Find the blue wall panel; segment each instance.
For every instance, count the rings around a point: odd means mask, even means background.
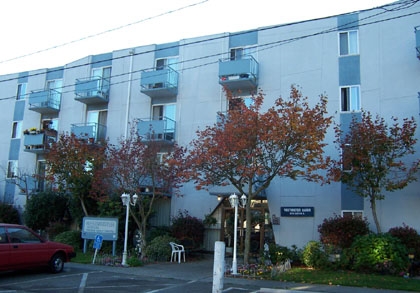
[[[358,55],[353,56],[340,57],[339,60],[339,85],[341,86],[352,85],[360,85],[361,83],[360,72],[360,56]]]
[[[179,54],[179,42],[171,42],[173,43],[169,43],[156,45],[155,57],[156,59],[174,56],[178,56]]]
[[[258,43],[258,31],[254,30],[253,31],[236,33],[235,34],[231,34],[229,38],[229,46],[230,48],[241,47],[256,44]]]
[[[18,100],[20,101],[16,101],[15,105],[14,112],[13,120],[15,121],[19,121],[23,120],[24,116],[25,104],[25,100]]]

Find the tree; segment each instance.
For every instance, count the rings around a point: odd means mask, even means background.
[[[73,134],[69,135],[64,133],[59,136],[58,141],[53,144],[46,156],[47,172],[48,174],[47,179],[53,183],[57,187],[59,191],[69,191],[75,198],[79,200],[85,216],[89,216],[89,207],[88,202],[93,199],[95,201],[104,195],[99,187],[91,183],[94,182],[100,182],[94,178],[103,167],[107,145],[104,141],[102,144],[92,144],[78,138]]]
[[[173,189],[177,189],[180,179],[176,176],[179,172],[175,170],[179,167],[171,162],[177,157],[181,157],[182,149],[176,146],[169,146],[167,142],[155,139],[145,140],[132,127],[129,137],[120,139],[117,145],[109,145],[107,155],[107,163],[105,168],[101,172],[101,178],[105,179],[102,184],[106,184],[105,189],[111,193],[120,195],[125,192],[133,195],[138,194],[137,209],[134,213],[130,208],[130,213],[143,236],[142,250],[143,252],[146,245],[145,237],[147,225],[147,221],[154,211],[154,204],[157,199],[173,194]]]
[[[419,160],[407,161],[402,159],[415,153],[414,147],[417,141],[414,136],[417,125],[416,124],[414,118],[408,119],[404,119],[402,125],[399,124],[397,118],[392,118],[393,126],[388,126],[383,118],[377,115],[374,119],[370,112],[362,111],[360,119],[354,114],[348,130],[348,131],[336,126],[336,145],[342,152],[341,159],[334,161],[333,167],[329,171],[329,176],[335,180],[340,180],[358,195],[369,199],[375,225],[378,233],[382,233],[376,210],[376,201],[385,199],[384,191],[392,192],[403,188],[416,179],[414,175],[417,170],[419,164]]]
[[[43,230],[47,228],[52,224],[58,222],[63,222],[69,209],[69,199],[65,195],[57,193],[49,192],[41,192],[30,198],[27,202],[24,214],[25,224],[29,227],[35,230]]]
[[[327,168],[327,160],[323,157],[324,137],[327,130],[332,121],[332,117],[325,117],[326,113],[327,100],[325,96],[320,96],[319,101],[311,108],[307,100],[295,86],[292,85],[289,99],[280,98],[266,112],[262,112],[264,96],[262,92],[252,98],[252,104],[247,108],[243,99],[233,96],[227,90],[226,95],[230,106],[227,114],[219,114],[219,122],[202,130],[197,131],[197,138],[191,142],[188,154],[183,162],[185,171],[183,175],[188,180],[195,180],[197,190],[212,185],[233,185],[240,194],[247,194],[246,217],[245,254],[244,260],[247,264],[250,250],[251,222],[251,211],[250,204],[253,199],[270,185],[271,181],[277,177],[285,177],[293,179],[301,178],[308,181],[320,181],[323,177],[318,170]]]

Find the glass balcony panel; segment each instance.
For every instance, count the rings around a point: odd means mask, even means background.
[[[175,138],[175,126],[176,122],[169,118],[165,117],[161,120],[143,119],[138,121],[137,128],[138,133],[142,138],[142,139],[147,141],[152,140],[157,140],[173,142]]]
[[[109,80],[99,77],[90,77],[92,78],[81,79],[77,79],[75,85],[75,92],[76,96],[75,99],[86,104],[90,104],[107,103],[109,96],[109,89],[110,85]]]
[[[224,86],[228,89],[232,91],[241,91],[248,92],[256,89],[258,84],[258,62],[251,56],[246,56],[242,59],[238,59],[234,60],[228,59],[220,60],[219,65],[219,83]]]
[[[71,131],[71,133],[75,135],[76,137],[80,139],[85,140],[91,143],[95,143],[106,139],[106,126],[101,124],[95,123],[80,123],[76,124],[72,124]]]
[[[29,109],[37,112],[43,114],[50,114],[59,112],[60,109],[61,93],[53,89],[47,90],[34,91],[29,94]]]
[[[141,87],[141,92],[151,97],[155,97],[176,96],[178,87],[178,72],[174,70],[171,67],[167,66],[162,69],[158,70],[144,71],[141,74],[141,79],[140,83]]]

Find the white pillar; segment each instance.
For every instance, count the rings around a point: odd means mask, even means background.
[[[237,274],[237,230],[238,212],[238,204],[236,204],[234,208],[234,240],[233,253],[232,270],[232,274],[235,275]]]
[[[225,263],[225,243],[222,241],[216,241],[215,244],[214,260],[213,275],[213,284],[212,293],[221,293],[223,290],[224,281]]]
[[[128,200],[126,207],[126,212],[125,229],[124,247],[124,248],[122,260],[122,266],[126,266],[127,264],[127,245],[128,229],[129,211],[129,202]]]

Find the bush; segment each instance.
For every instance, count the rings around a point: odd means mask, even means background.
[[[11,205],[4,203],[0,202],[0,223],[20,224],[20,222],[19,213],[17,209]]]
[[[180,241],[181,243],[190,248],[196,248],[201,247],[203,242],[204,236],[204,232],[205,228],[202,220],[195,217],[190,216],[187,210],[183,212],[179,211],[177,216],[172,218],[171,235]]]
[[[324,251],[320,242],[314,241],[309,241],[305,247],[304,248],[302,254],[302,260],[305,265],[309,267],[316,268],[328,268],[329,265],[328,256]]]
[[[176,242],[176,239],[172,237],[167,235],[162,235],[164,236],[159,236],[153,239],[147,247],[145,252],[147,257],[150,259],[148,260],[157,261],[166,261],[170,259],[172,250],[170,244],[169,246],[169,242]]]
[[[66,212],[68,212],[68,204],[69,200],[68,196],[62,194],[51,192],[42,192],[35,195],[31,196],[28,200],[25,208],[24,217],[26,225],[31,228],[35,230],[47,230],[51,223],[56,223],[63,222]],[[51,236],[53,237],[55,233],[53,232]],[[50,227],[53,229],[55,227]]]
[[[58,234],[54,239],[54,241],[59,242],[70,245],[74,247],[74,249],[81,249],[83,244],[80,231],[68,231]]]
[[[290,248],[278,245],[274,243],[270,243],[269,246],[269,255],[271,263],[275,265],[275,264],[279,264],[286,261],[287,259],[291,260],[291,262],[295,264],[299,264],[301,260],[302,256],[302,251],[298,250],[296,246],[293,246]]]
[[[388,234],[372,234],[370,235],[360,236],[356,238],[353,244],[346,252],[347,259],[348,257],[350,269],[361,272],[389,274],[397,274],[404,271],[408,266],[407,250],[400,240]]]
[[[394,237],[399,239],[406,247],[408,251],[408,253],[413,254],[415,255],[416,259],[420,259],[420,236],[415,229],[410,227],[405,224],[404,223],[402,227],[396,227],[392,228],[387,232]]]
[[[342,249],[349,248],[352,244],[356,236],[366,235],[369,234],[369,224],[366,219],[355,217],[342,217],[336,215],[327,219],[324,219],[323,223],[318,226],[318,231],[320,234],[320,241],[327,249],[331,253],[341,252]]]

